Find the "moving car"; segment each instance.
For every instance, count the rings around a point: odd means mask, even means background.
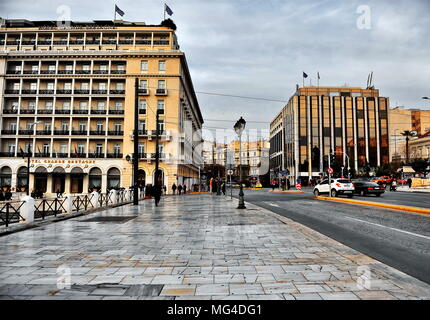
[[[380,186],[384,186],[385,187],[391,183],[392,179],[388,176],[381,176],[383,177],[379,177],[372,179],[372,181],[380,185]]]
[[[350,198],[353,198],[354,194],[354,186],[349,180],[345,179],[331,179],[331,191],[329,181],[328,179],[320,183],[320,184],[316,185],[313,192],[315,196],[319,196],[321,194],[328,194],[332,197],[337,197],[340,195],[346,195]]]
[[[378,183],[369,181],[358,181],[354,183],[355,190],[354,193],[363,196],[373,194],[379,197],[385,192],[385,188],[379,185]]]

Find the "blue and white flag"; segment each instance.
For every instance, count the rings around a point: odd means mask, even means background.
[[[170,16],[174,15],[173,14],[173,12],[170,7],[166,4],[165,5],[165,12]]]
[[[118,13],[121,17],[125,14],[124,13],[116,4],[115,7],[115,12]]]

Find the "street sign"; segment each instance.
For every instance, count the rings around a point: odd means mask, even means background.
[[[328,168],[327,173],[331,175],[332,173],[333,175],[334,171],[332,168]]]

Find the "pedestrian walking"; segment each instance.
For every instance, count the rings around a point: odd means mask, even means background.
[[[163,192],[166,196],[167,192],[167,188],[164,184],[163,188]]]
[[[182,191],[182,185],[179,185],[178,188],[178,194],[181,195]]]
[[[226,195],[226,184],[224,181],[221,186],[221,189],[224,196]]]
[[[274,179],[271,181],[271,185],[272,191],[274,191],[276,186],[276,182]]]
[[[187,191],[187,187],[184,183],[183,187],[184,195],[186,195]]]
[[[4,191],[0,190],[0,201],[5,201],[5,197],[3,192]]]
[[[290,180],[288,178],[287,180],[287,189],[290,190],[291,186]]]
[[[162,193],[162,186],[160,185],[154,185],[152,189],[152,196],[153,196],[155,200],[155,204],[157,208],[160,201]]]
[[[173,195],[177,195],[176,194],[177,187],[175,183],[174,183],[172,187]]]

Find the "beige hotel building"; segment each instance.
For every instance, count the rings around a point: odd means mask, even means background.
[[[104,192],[113,188],[129,188],[132,184],[132,164],[128,156],[133,156],[133,141],[135,98],[135,79],[139,81],[138,93],[139,133],[139,171],[138,184],[143,185],[152,184],[155,164],[156,111],[160,110],[159,130],[160,134],[159,146],[161,155],[160,168],[163,172],[164,184],[169,188],[174,183],[192,184],[198,181],[199,164],[203,162],[200,149],[203,119],[193,86],[185,55],[179,48],[174,25],[147,25],[142,22],[115,21],[71,22],[68,27],[58,26],[55,21],[14,20],[2,20],[0,38],[0,186],[24,191],[27,184],[27,159],[22,155],[31,150],[29,190],[38,190],[48,195],[59,191],[67,193],[87,193],[95,188]]]

